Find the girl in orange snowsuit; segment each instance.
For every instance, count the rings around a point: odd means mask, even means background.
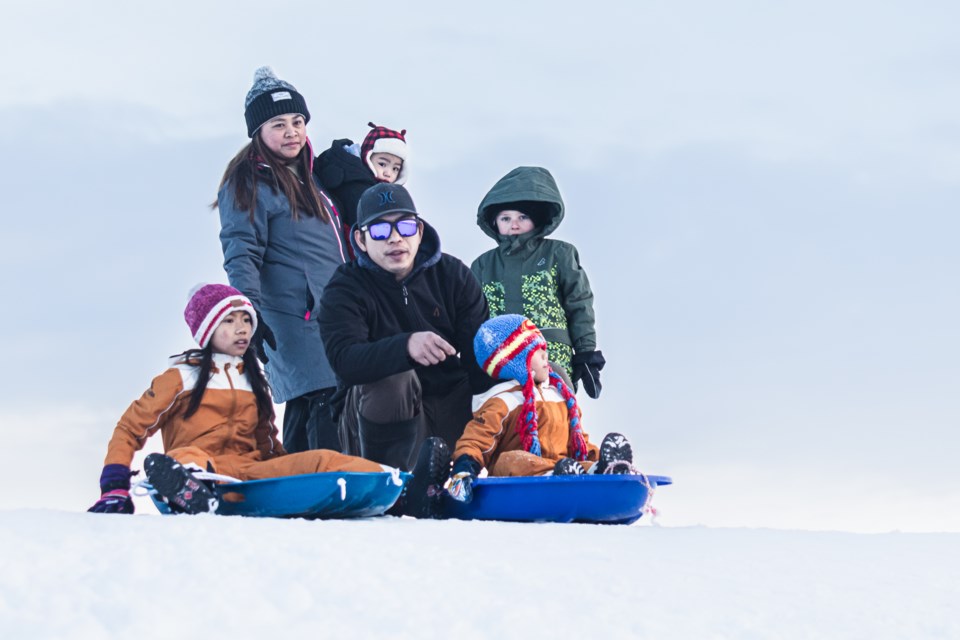
[[[109,513],[133,513],[134,509],[129,493],[132,459],[154,432],[161,431],[165,453],[185,467],[191,466],[244,480],[332,471],[355,472],[382,472],[390,468],[362,458],[344,455],[332,450],[314,450],[287,455],[279,441],[269,389],[254,350],[249,348],[257,325],[257,318],[250,300],[228,285],[207,284],[194,292],[184,313],[188,326],[201,348],[189,350],[173,358],[168,369],[155,378],[140,398],[132,403],[120,419],[110,440],[100,482],[102,496],[89,511]]]

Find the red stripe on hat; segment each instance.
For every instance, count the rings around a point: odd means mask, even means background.
[[[502,342],[502,346],[507,345],[508,351],[494,350],[484,363],[484,369],[493,379],[498,379],[502,369],[533,342],[542,339],[540,332],[531,322],[525,321]],[[491,372],[490,368],[495,360],[499,360]],[[526,337],[521,337],[526,333]]]
[[[245,307],[249,307],[253,309],[252,304],[245,300],[234,297],[234,298],[225,299],[222,303],[227,302],[217,313],[213,318],[199,341],[201,348],[205,347],[210,335],[219,325],[225,313],[239,310],[246,311]],[[233,303],[235,301],[241,302],[240,307],[236,307]]]

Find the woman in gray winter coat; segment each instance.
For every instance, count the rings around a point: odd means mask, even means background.
[[[256,70],[253,85],[245,99],[245,116],[250,141],[227,166],[214,207],[219,208],[224,266],[231,285],[251,299],[260,321],[253,342],[265,367],[275,402],[286,402],[283,426],[283,445],[290,452],[321,448],[340,450],[339,436],[328,406],[336,387],[336,378],[325,356],[317,319],[323,290],[334,270],[347,259],[337,210],[312,173],[313,153],[304,128],[311,117],[303,98],[291,84],[277,78],[268,66]]]

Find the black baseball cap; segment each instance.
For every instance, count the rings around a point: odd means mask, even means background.
[[[357,209],[357,228],[363,228],[383,216],[396,213],[406,213],[414,215],[419,215],[409,193],[403,186],[393,183],[380,183],[365,190],[360,198]]]

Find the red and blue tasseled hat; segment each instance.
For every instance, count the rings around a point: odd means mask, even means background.
[[[518,314],[505,314],[489,319],[481,325],[474,339],[474,352],[479,366],[495,380],[516,380],[522,385],[524,401],[516,428],[525,451],[542,456],[538,432],[534,388],[535,383],[530,364],[533,354],[540,349],[547,350],[547,344],[540,331],[532,321]],[[587,449],[580,421],[580,413],[575,396],[557,374],[550,372],[550,382],[558,391],[566,403],[571,430],[570,441],[568,445],[569,453],[578,460],[586,460]]]

